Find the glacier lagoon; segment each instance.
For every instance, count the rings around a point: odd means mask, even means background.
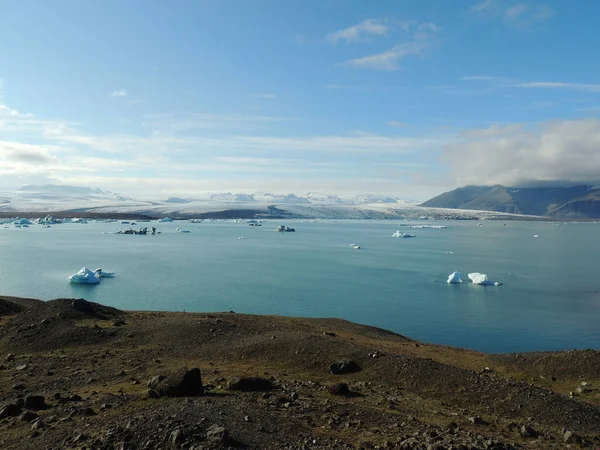
[[[597,274],[597,256],[600,252],[600,223],[510,222],[484,221],[480,227],[475,221],[432,222],[436,225],[448,225],[445,229],[404,229],[399,221],[330,221],[268,220],[260,228],[230,221],[194,223],[185,222],[138,224],[157,228],[161,235],[119,235],[111,233],[130,226],[117,223],[58,224],[46,229],[38,225],[22,228],[0,226],[0,295],[49,299],[73,296],[129,310],[218,311],[315,317],[336,317],[385,328],[418,340],[490,352],[505,352],[586,348],[600,349],[600,278]],[[70,285],[67,278],[84,266],[117,272],[116,278],[103,279],[98,286]],[[445,281],[453,271],[486,273],[491,279],[502,281],[503,286],[479,286],[469,283],[449,284]],[[390,236],[397,230],[412,232],[414,239],[395,239]],[[278,233],[273,230],[281,223],[296,228],[296,233]],[[350,242],[361,246],[360,251],[350,247]],[[178,226],[191,233],[176,233]]]

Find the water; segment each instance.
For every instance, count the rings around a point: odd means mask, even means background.
[[[127,227],[116,223],[63,224],[47,229],[35,226],[25,229],[0,227],[0,294],[47,299],[62,297],[81,297],[116,307],[135,310],[224,311],[316,317],[336,317],[389,329],[418,340],[492,352],[503,352],[600,347],[600,279],[597,274],[597,259],[600,252],[600,225],[589,223],[502,223],[448,222],[449,229],[401,229],[418,235],[412,239],[394,239],[389,236],[399,227],[396,221],[348,221],[307,223],[284,221],[299,230],[295,233],[275,233],[275,221],[258,228],[232,222],[155,224],[163,233],[157,236],[103,234]],[[71,286],[65,279],[84,265],[117,272],[117,278],[103,280],[99,286]],[[465,274],[475,271],[487,273],[491,279],[504,281],[504,286],[447,285],[446,277],[456,269]],[[175,233],[176,226],[191,230],[190,234]],[[349,248],[350,242],[362,245],[360,251]]]

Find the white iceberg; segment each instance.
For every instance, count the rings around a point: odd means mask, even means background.
[[[398,229],[396,232],[392,234],[392,237],[397,238],[409,238],[416,237],[416,235],[400,232]]]
[[[160,219],[159,218],[158,222],[161,223],[173,222],[173,219],[169,217],[165,217]]]
[[[475,272],[477,273],[472,273],[468,274],[469,279],[474,283],[472,284],[481,285],[493,285],[497,286],[502,285],[502,282],[498,281],[494,281],[488,280],[487,275],[485,274],[479,273]]]
[[[101,278],[95,273],[85,267],[84,266],[81,270],[69,277],[70,283],[79,284],[99,284]]]
[[[101,268],[98,268],[94,270],[94,275],[95,273],[97,277],[102,278],[113,278],[117,275],[116,274],[115,272],[105,271]]]
[[[450,274],[448,278],[447,283],[452,284],[462,283],[461,273],[457,271],[456,271],[451,274]]]

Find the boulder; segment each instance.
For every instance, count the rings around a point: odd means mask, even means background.
[[[249,392],[264,391],[268,391],[272,389],[273,385],[271,381],[267,379],[258,377],[238,377],[233,379],[228,382],[228,390],[235,391]]]
[[[522,425],[519,429],[519,433],[522,437],[529,438],[537,438],[538,436],[538,432],[530,426],[525,424],[526,425]]]
[[[346,396],[350,394],[349,386],[345,383],[339,383],[333,385],[328,388],[329,393],[333,395]]]
[[[353,373],[357,372],[361,370],[360,366],[355,362],[351,360],[347,361],[343,361],[337,362],[332,363],[329,367],[330,372],[333,374],[339,375]]]
[[[25,401],[24,406],[27,409],[35,410],[39,410],[44,408],[46,407],[45,400],[44,396],[38,395],[32,395],[25,397]]]
[[[159,376],[154,376],[149,382],[148,380],[147,387],[150,389],[155,389],[161,381],[162,381],[166,378],[164,376],[158,375]]]
[[[8,417],[16,417],[20,415],[22,411],[21,407],[15,404],[8,404],[0,409],[0,419],[2,419]]]
[[[20,419],[23,421],[28,422],[32,422],[35,420],[39,417],[38,414],[35,413],[30,411],[27,411],[22,414],[21,413]]]
[[[199,367],[187,370],[183,369],[167,376],[159,382],[156,385],[154,389],[160,397],[188,397],[199,396],[203,394],[204,390],[202,382],[201,373]]]

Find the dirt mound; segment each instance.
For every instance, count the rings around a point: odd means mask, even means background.
[[[10,301],[0,297],[0,316],[13,315],[22,312],[24,309],[24,307],[16,303]]]
[[[55,313],[60,314],[65,318],[70,318],[74,319],[86,317],[85,316],[102,320],[107,320],[112,318],[121,317],[125,315],[123,311],[97,303],[87,301],[84,299],[69,299],[64,298],[60,299],[57,299],[46,302],[46,307],[55,310]]]

